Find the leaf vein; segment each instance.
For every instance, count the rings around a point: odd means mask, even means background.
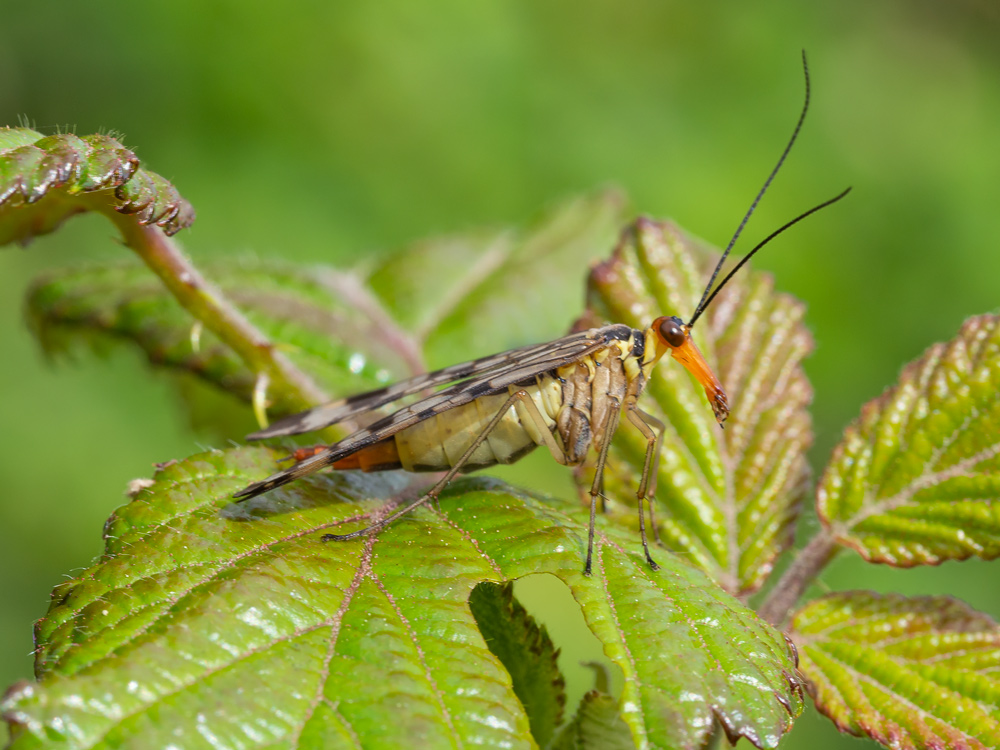
[[[372,569],[369,575],[396,614],[411,640],[417,653],[426,678],[438,703],[443,718],[452,734],[454,740],[460,748],[464,746],[463,738],[456,730],[452,717],[444,700],[443,694],[434,678],[422,646],[408,619],[397,604],[394,597],[388,590],[378,575]]]
[[[628,644],[626,636],[618,615],[614,600],[609,590],[603,559],[604,543],[614,547],[624,554],[623,550],[608,539],[602,532],[598,539],[596,554],[598,569],[600,573],[603,592],[621,644],[630,665],[632,676],[625,675],[626,681],[631,682],[636,686],[638,697],[636,704],[640,719],[643,735],[637,744],[641,746],[648,742],[647,729],[642,702],[642,685],[638,677],[638,670],[635,659]]]
[[[145,634],[164,619],[178,603],[198,589],[212,582],[220,575],[239,561],[268,550],[275,545],[294,540],[320,530],[331,528],[366,517],[367,513],[360,515],[334,521],[280,537],[261,545],[256,546],[226,560],[205,561],[196,563],[180,564],[165,570],[125,582],[124,585],[109,588],[99,596],[105,596],[115,593],[121,593],[131,596],[129,589],[140,581],[151,580],[157,576],[180,571],[190,570],[211,565],[218,565],[210,574],[175,595],[164,600],[161,604],[165,605],[164,612],[141,627],[126,641],[118,647],[126,646]],[[83,615],[83,607],[72,614],[72,619]],[[119,622],[135,613],[130,611]],[[154,602],[143,606],[152,608]],[[92,575],[89,580],[98,581]],[[113,652],[101,658],[108,658]],[[106,629],[111,625],[101,627]]]
[[[966,472],[977,464],[994,457],[1000,454],[1000,442],[997,442],[946,469],[936,472],[925,472],[915,479],[905,488],[893,496],[870,504],[864,503],[867,507],[842,526],[848,531],[870,517],[890,512],[908,504],[918,492],[927,489],[950,479],[961,476],[974,477]]]
[[[938,721],[949,727],[953,726],[949,721],[921,707],[893,690],[891,686],[879,682],[872,676],[860,672],[852,665],[838,658],[819,644],[814,646],[823,651],[831,661],[841,665],[847,673],[853,675],[859,688],[864,684],[868,684],[892,697],[921,716]],[[861,689],[861,694],[865,696],[865,701],[875,715],[899,726],[897,722],[884,714],[873,706],[866,693]],[[923,723],[934,738],[943,742],[942,747],[951,746],[948,742],[930,727],[930,723],[926,719]],[[962,735],[971,739],[976,739],[957,727],[953,727]],[[859,716],[859,723],[867,728],[872,725]],[[965,698],[961,694],[948,688],[943,688],[953,695]],[[925,746],[934,746],[929,742],[925,741]],[[850,702],[843,705],[850,707]],[[912,674],[912,670],[905,670]],[[910,730],[906,731],[911,734]]]
[[[490,566],[500,577],[500,581],[505,581],[506,577],[502,570],[494,559],[480,548],[478,541],[466,530],[453,521],[444,513],[439,510],[433,511],[449,526],[459,533],[476,551]]]
[[[375,535],[369,535],[365,541],[365,546],[359,561],[357,570],[331,623],[332,627],[317,682],[316,693],[301,722],[294,732],[290,742],[293,747],[298,747],[302,733],[322,701],[330,702],[325,695],[325,686],[329,676],[329,667],[336,649],[341,624],[349,606],[363,579],[371,573],[372,550],[376,539]],[[332,708],[337,714],[341,715],[337,707]],[[352,727],[351,731],[357,743],[357,738]]]

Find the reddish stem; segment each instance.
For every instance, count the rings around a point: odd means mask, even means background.
[[[823,529],[801,550],[758,610],[760,616],[775,626],[782,627],[792,609],[823,568],[831,561],[839,549],[831,533],[827,529]]]
[[[330,399],[323,390],[279,352],[266,336],[248,321],[222,294],[215,286],[208,282],[184,255],[176,244],[158,228],[140,225],[134,217],[118,213],[108,204],[97,209],[112,220],[122,233],[124,243],[139,255],[181,305],[232,349],[255,373],[268,379],[272,390],[290,410],[304,410]]]

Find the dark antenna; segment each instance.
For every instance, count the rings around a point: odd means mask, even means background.
[[[808,216],[842,199],[853,189],[849,187],[838,195],[808,210],[785,224],[770,234],[741,259],[738,263],[715,289],[704,303],[688,325],[689,329],[693,325],[694,321],[708,306],[725,285],[742,266],[746,264],[755,253],[780,234]]]
[[[705,310],[709,301],[714,298],[715,294],[709,295],[713,285],[723,265],[744,228],[754,211],[784,162],[797,138],[802,126],[809,107],[810,99],[810,81],[808,65],[805,50],[802,50],[802,59],[805,82],[805,101],[799,118],[790,139],[776,164],[758,193],[728,244],[707,285],[701,299],[696,307],[688,325],[690,329]],[[777,231],[772,237],[811,213],[843,196],[843,194],[835,199],[813,209],[799,217]],[[766,241],[754,249],[755,253]],[[724,279],[723,284],[730,278],[731,274]],[[743,262],[751,256],[747,255]],[[720,284],[716,291],[723,286]]]

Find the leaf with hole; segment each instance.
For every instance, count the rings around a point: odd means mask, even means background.
[[[534,619],[514,597],[512,584],[496,584],[485,582],[474,588],[469,601],[470,608],[482,636],[491,652],[498,658],[511,678],[513,690],[527,715],[534,740],[542,747],[546,746],[561,723],[566,700],[565,681],[557,663],[559,652],[553,644],[544,626],[539,626]]]
[[[111,746],[139,738],[149,748],[213,737],[223,744],[339,745],[448,747],[457,742],[491,747],[531,747],[533,726],[502,663],[488,648],[468,603],[476,586],[542,572],[554,574],[569,586],[591,628],[626,678],[619,710],[636,744],[652,747],[698,747],[718,719],[732,736],[745,736],[760,747],[774,747],[802,706],[794,665],[784,638],[698,571],[661,551],[661,571],[648,570],[633,534],[601,519],[593,577],[582,576],[588,513],[578,502],[527,495],[490,479],[456,481],[441,498],[440,509],[420,509],[374,536],[350,543],[322,543],[323,531],[355,528],[411,490],[400,473],[360,476],[351,473],[314,476],[244,504],[233,504],[231,493],[268,473],[279,454],[260,447],[202,454],[161,469],[151,486],[114,514],[106,526],[107,551],[94,565],[54,590],[50,611],[36,626],[38,684],[17,688],[4,699],[4,714],[14,728],[13,748]]]

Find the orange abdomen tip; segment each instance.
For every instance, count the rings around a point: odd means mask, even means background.
[[[391,470],[402,468],[394,437],[389,437],[379,442],[361,449],[356,452],[337,461],[332,465],[335,470],[344,470],[359,469],[366,472],[371,472]]]

